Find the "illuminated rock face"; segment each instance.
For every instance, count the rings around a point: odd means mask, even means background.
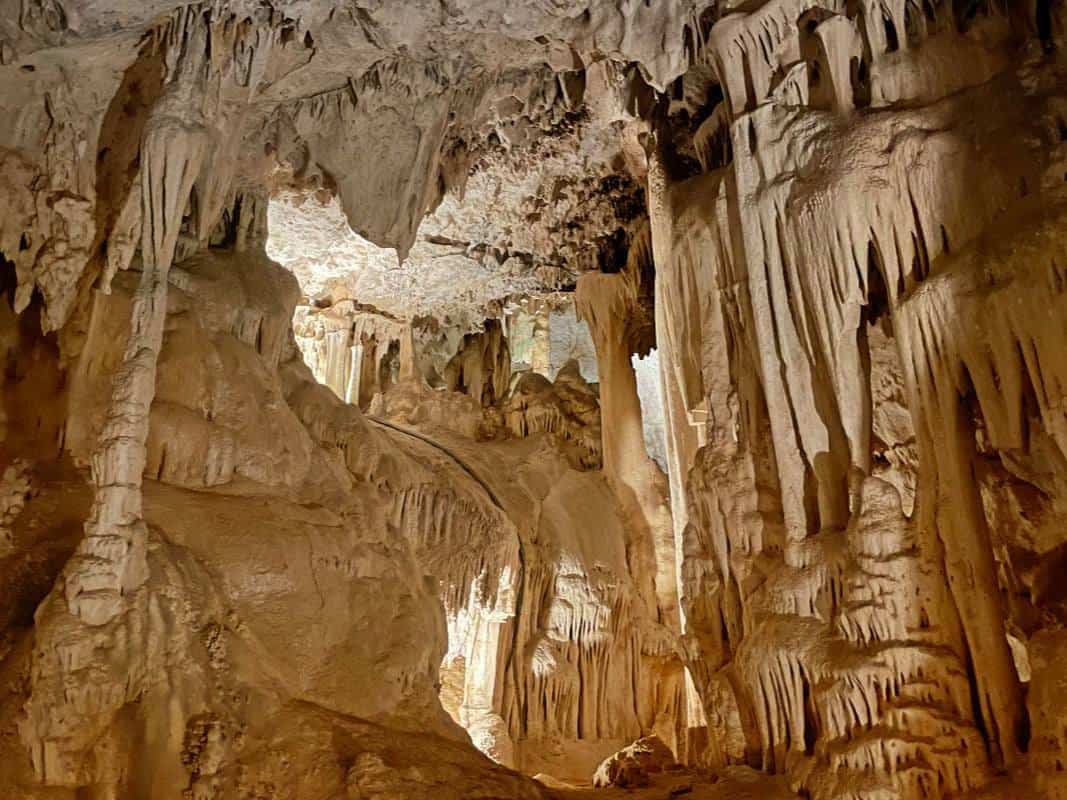
[[[581,796],[594,782],[710,798],[807,796],[811,800],[1066,797],[1067,525],[1067,300],[1067,78],[1061,5],[813,0],[549,3],[538,0],[437,2],[0,0],[0,657],[0,796],[20,798],[537,798]]]
[[[671,425],[670,460],[676,527],[682,537],[681,587],[689,663],[708,720],[707,745],[691,756],[713,764],[752,763],[785,775],[814,798],[955,796],[986,785],[998,771],[1018,775],[1020,794],[1063,791],[1057,774],[1030,767],[1064,744],[1027,705],[1025,683],[1044,685],[1016,666],[1060,624],[1061,606],[1034,583],[1034,565],[1057,560],[1059,543],[1039,542],[1039,530],[1059,516],[1060,493],[1049,480],[1062,463],[1058,417],[1046,395],[1058,368],[1046,325],[1062,327],[1059,234],[1063,194],[1060,78],[1037,44],[1013,39],[1012,20],[992,10],[961,20],[959,6],[841,8],[770,2],[757,10],[725,16],[710,29],[705,53],[722,81],[722,99],[692,137],[699,164],[679,171],[684,146],[668,121],[659,125],[650,150],[649,203],[656,268],[656,323]],[[952,64],[970,53],[966,71]]]

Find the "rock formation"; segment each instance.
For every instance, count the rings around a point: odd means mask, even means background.
[[[0,798],[74,800],[684,797],[917,800],[921,798],[1067,798],[1067,358],[1067,73],[1062,2],[968,0],[579,0],[355,0],[0,0],[0,676]]]

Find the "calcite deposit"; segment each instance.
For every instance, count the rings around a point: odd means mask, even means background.
[[[210,0],[0,0],[0,797],[4,800],[558,800],[691,797],[706,800],[1067,800],[1067,11],[1052,0]]]

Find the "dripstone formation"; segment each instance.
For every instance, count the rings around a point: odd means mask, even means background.
[[[0,0],[0,798],[16,800],[558,800],[690,797],[703,800],[1067,800],[1067,10],[1060,0],[330,0]]]

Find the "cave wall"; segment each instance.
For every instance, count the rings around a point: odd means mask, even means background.
[[[304,796],[334,792],[417,796],[431,786],[452,797],[541,797],[538,786],[479,757],[470,742],[501,764],[583,781],[605,756],[661,724],[667,731],[680,695],[668,676],[679,669],[671,637],[639,599],[625,547],[629,536],[615,496],[596,468],[566,447],[596,426],[597,398],[574,368],[518,390],[505,410],[511,425],[502,439],[485,441],[397,413],[387,419],[365,415],[313,378],[289,326],[300,292],[292,276],[252,247],[205,249],[172,266],[140,485],[144,556],[140,584],[121,594],[122,610],[106,623],[90,625],[71,618],[65,592],[94,493],[85,473],[109,414],[111,377],[127,351],[129,314],[138,290],[136,271],[118,273],[108,294],[96,293],[80,360],[64,367],[54,346],[7,378],[5,397],[21,396],[50,379],[63,384],[48,426],[5,441],[22,456],[4,472],[5,582],[14,590],[11,617],[5,624],[5,747],[1,784],[27,797],[75,796],[86,787],[123,796]],[[5,335],[42,339],[32,315],[6,318]],[[432,404],[457,394],[424,387]],[[19,360],[35,351],[23,340]]]
[[[478,413],[486,402],[523,448],[488,456],[473,470],[466,440],[452,446],[367,417],[338,397],[355,338],[392,345],[398,325],[378,315],[329,315],[310,322],[326,385],[314,380],[291,328],[301,289],[263,253],[262,196],[235,194],[208,241],[196,240],[197,214],[181,213],[155,262],[134,246],[124,267],[91,289],[58,334],[41,323],[48,303],[39,293],[16,315],[15,280],[4,295],[4,534],[13,544],[3,575],[17,591],[5,637],[5,754],[1,785],[27,797],[62,796],[307,796],[343,792],[357,796],[422,796],[429,786],[449,797],[541,796],[542,789],[478,756],[466,736],[501,763],[584,779],[604,756],[653,728],[678,697],[659,674],[678,670],[671,640],[635,596],[616,499],[596,472],[600,449],[597,398],[575,368],[562,368],[554,384],[527,383],[505,401],[508,357],[499,333],[471,337],[446,373]],[[455,725],[443,712],[437,690],[452,653],[464,661]],[[184,130],[169,125],[180,175],[186,175]],[[172,185],[147,189],[172,205]],[[518,487],[490,483],[523,474]],[[122,533],[99,532],[101,516]]]
[[[773,2],[724,15],[706,28],[706,58],[721,92],[699,120],[663,117],[651,133],[648,190],[656,273],[656,322],[670,430],[669,445],[688,665],[708,723],[694,740],[693,758],[713,764],[748,763],[789,776],[792,787],[816,798],[954,796],[986,786],[998,773],[1016,775],[1020,793],[1062,792],[1057,771],[1031,770],[1063,747],[1045,710],[1031,717],[1048,681],[1032,672],[1032,653],[1048,653],[1048,629],[1058,630],[1059,605],[1033,585],[1033,563],[1056,563],[1060,538],[1038,540],[1060,505],[1051,475],[1060,459],[1056,344],[1062,339],[1059,227],[1063,195],[1062,70],[1023,9],[911,3],[839,5]]]
[[[89,625],[71,617],[64,590],[80,562],[67,560],[78,547],[93,498],[84,470],[106,418],[113,366],[122,363],[136,281],[124,272],[92,308],[84,357],[66,371],[42,358],[37,367],[64,372],[66,438],[27,435],[22,453],[22,501],[11,521],[12,546],[3,565],[15,612],[5,627],[5,748],[2,784],[19,796],[80,796],[81,786],[122,796],[305,796],[310,792],[416,791],[435,780],[447,781],[458,798],[483,792],[538,796],[536,789],[478,756],[440,707],[435,684],[448,641],[441,587],[472,583],[480,570],[501,570],[514,559],[515,538],[507,521],[466,473],[449,460],[437,464],[377,431],[312,378],[293,341],[290,319],[299,292],[293,277],[258,253],[210,249],[172,268],[141,489],[145,553],[141,583],[122,594],[123,609],[110,623]],[[16,390],[33,376],[8,375]],[[433,525],[446,508],[456,519]],[[428,772],[403,773],[414,762]]]

